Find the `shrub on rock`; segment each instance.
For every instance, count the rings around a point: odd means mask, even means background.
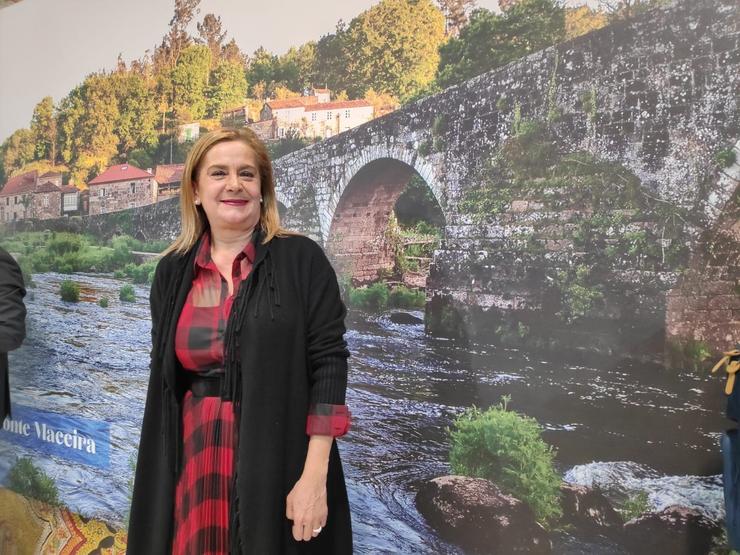
[[[468,476],[485,478],[493,482],[505,492],[527,503],[532,509],[538,521],[546,527],[553,525],[561,516],[560,497],[561,479],[553,467],[554,449],[542,440],[540,426],[533,418],[521,415],[507,409],[508,398],[504,397],[499,405],[483,411],[473,406],[457,418],[451,431],[450,463],[453,473]]]

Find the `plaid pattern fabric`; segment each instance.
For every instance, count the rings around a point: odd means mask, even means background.
[[[184,467],[177,484],[175,504],[175,530],[172,555],[212,555],[229,553],[229,512],[235,448],[237,444],[238,428],[235,422],[232,403],[217,397],[196,397],[188,390],[183,401],[183,419]],[[228,294],[228,285],[211,258],[210,238],[207,232],[196,256],[194,280],[178,322],[175,341],[176,354],[185,371],[212,376],[223,372],[224,350],[224,336],[227,322],[234,298]],[[349,430],[350,414],[345,405],[316,404],[311,406],[307,419],[306,434],[341,436]],[[238,286],[250,274],[255,256],[255,245],[251,240],[233,261],[231,276],[234,293],[238,292]]]

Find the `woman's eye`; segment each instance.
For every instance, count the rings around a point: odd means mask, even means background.
[[[241,175],[242,177],[251,178],[253,177],[253,173],[251,172],[241,172]]]
[[[214,176],[221,176],[225,174],[223,171],[217,170],[215,171],[213,171],[212,174]]]

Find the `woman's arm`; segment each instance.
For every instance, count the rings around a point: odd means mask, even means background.
[[[345,404],[347,377],[347,360],[349,353],[344,337],[346,308],[341,299],[336,274],[323,251],[317,244],[312,242],[314,253],[308,278],[307,331],[307,345],[309,365],[310,397],[310,408],[307,417],[306,432],[310,437],[303,473],[286,499],[286,516],[293,521],[293,535],[296,540],[309,540],[319,534],[315,530],[324,527],[328,513],[326,485],[330,453],[334,439],[348,432],[350,415]]]

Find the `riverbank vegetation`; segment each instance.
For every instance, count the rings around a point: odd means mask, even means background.
[[[69,274],[81,272],[98,273],[107,273],[114,272],[116,277],[120,279],[129,278],[135,283],[151,283],[157,259],[137,264],[134,252],[160,253],[169,244],[164,241],[143,242],[126,235],[117,236],[105,241],[91,235],[80,235],[71,233],[43,231],[45,232],[23,232],[3,237],[0,241],[0,245],[16,257],[21,268],[27,285],[32,284],[32,273],[55,272]]]
[[[58,489],[53,479],[35,465],[30,457],[17,457],[15,463],[8,473],[7,480],[7,488],[25,497],[37,500],[53,506],[61,506]]]

